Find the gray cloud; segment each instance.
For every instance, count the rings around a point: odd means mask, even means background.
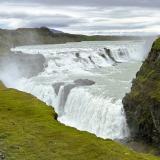
[[[160,12],[158,7],[160,7],[160,1],[158,0],[140,0],[100,0],[83,0],[79,1],[71,0],[26,0],[9,0],[7,1],[1,0],[0,13],[0,27],[5,28],[33,27],[37,27],[46,26],[52,28],[58,29],[67,32],[75,33],[94,34],[100,33],[103,34],[108,34],[112,33],[117,34],[122,32],[131,33],[147,33],[151,32],[160,33],[160,20],[159,18]]]
[[[53,27],[67,27],[73,24],[82,23],[85,21],[83,20],[69,16],[57,14],[53,15],[41,14],[43,15],[33,15],[31,12],[30,14],[24,13],[5,13],[0,12],[0,18],[5,19],[23,19],[24,22],[23,27],[38,27],[42,26]]]
[[[67,5],[71,6],[72,5],[77,6],[81,5],[79,6],[104,6],[134,6],[151,7],[160,7],[160,1],[158,0],[126,0],[78,0],[80,1],[72,0],[27,0],[27,3],[26,0],[8,0],[7,3],[16,3],[20,4],[25,3],[25,4],[30,3],[38,4],[49,5],[56,5],[63,6],[61,5],[69,6]],[[5,0],[1,0],[1,4],[3,2],[7,2]]]
[[[63,28],[68,27],[74,24],[74,25],[77,24],[83,23],[83,20],[78,19],[62,15],[55,15],[57,16],[47,17],[38,17],[40,18],[35,17],[31,19],[28,19],[26,20],[27,22],[25,26],[26,27],[35,27],[46,26],[50,28]]]

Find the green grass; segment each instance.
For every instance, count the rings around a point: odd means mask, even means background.
[[[2,82],[0,80],[0,88],[1,90],[6,88]]]
[[[154,43],[152,49],[156,50],[160,50],[160,38],[158,38]]]
[[[148,155],[140,154],[130,150],[122,145],[117,143],[110,140],[104,140],[86,132],[80,132],[73,128],[65,126],[56,121],[56,114],[52,108],[47,106],[36,98],[29,94],[12,89],[5,89],[1,83],[0,88],[0,150],[5,156],[7,160],[158,160],[159,158]]]

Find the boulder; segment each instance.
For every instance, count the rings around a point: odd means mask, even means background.
[[[94,81],[86,79],[78,79],[73,82],[77,85],[75,86],[87,86],[94,85],[96,83]]]

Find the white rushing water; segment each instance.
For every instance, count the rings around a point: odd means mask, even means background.
[[[46,66],[43,72],[37,76],[29,79],[23,78],[17,80],[16,87],[18,89],[31,93],[48,104],[54,106],[55,109],[59,116],[58,120],[62,123],[76,128],[80,130],[84,130],[93,133],[102,138],[121,139],[127,137],[129,133],[126,122],[124,111],[122,104],[122,99],[125,93],[129,91],[131,84],[131,80],[133,79],[148,51],[145,47],[146,41],[132,41],[110,42],[104,41],[102,42],[89,42],[71,43],[55,45],[25,46],[15,48],[14,51],[22,51],[23,53],[34,54],[43,54],[46,59]],[[104,48],[110,49],[106,51]]]

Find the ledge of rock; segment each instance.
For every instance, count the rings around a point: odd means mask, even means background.
[[[123,102],[124,108],[126,112],[127,121],[131,131],[131,136],[138,139],[143,139],[145,142],[153,144],[159,147],[160,147],[160,38],[155,41],[149,54],[147,58],[144,62],[143,64],[132,83],[133,83],[131,90],[131,92],[124,97]]]

